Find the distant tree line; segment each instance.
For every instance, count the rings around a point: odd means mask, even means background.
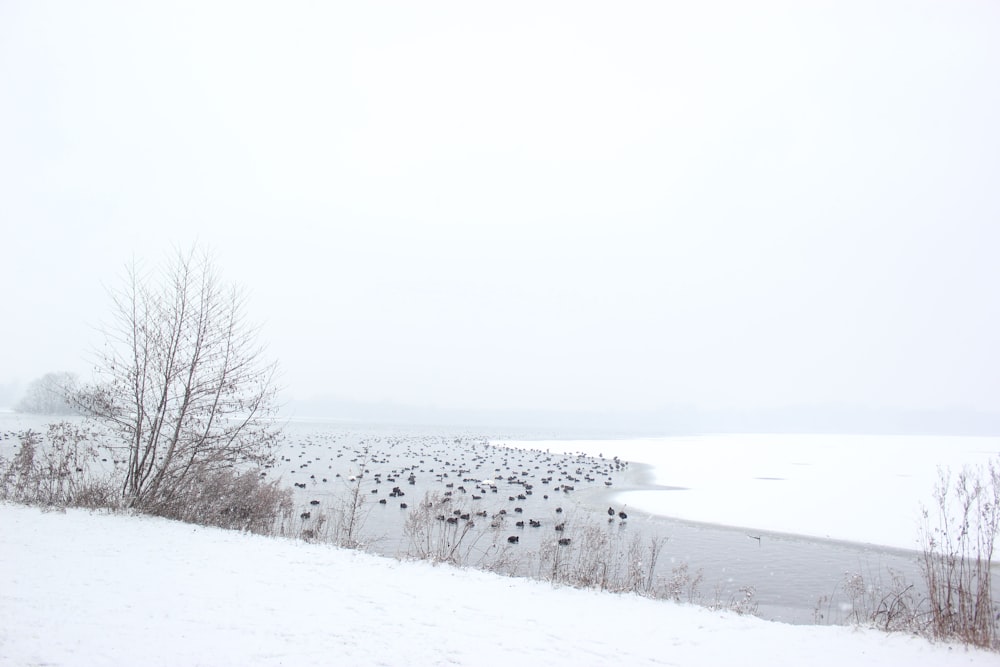
[[[32,381],[27,387],[22,397],[14,407],[15,412],[36,414],[59,415],[69,415],[79,413],[69,398],[75,393],[79,384],[77,376],[69,372],[50,372]]]

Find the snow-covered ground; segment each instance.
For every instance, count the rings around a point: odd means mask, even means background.
[[[837,626],[793,626],[673,603],[552,586],[545,583],[421,563],[409,563],[323,546],[247,535],[143,517],[114,516],[80,510],[46,514],[34,508],[0,505],[0,665],[25,665],[291,665],[512,665],[765,665],[860,666],[867,665],[997,665],[997,654],[928,642],[911,636]]]
[[[957,472],[963,465],[981,465],[1000,456],[1000,437],[918,436],[812,435],[775,435],[712,435],[607,441],[603,440],[504,441],[501,444],[566,453],[580,452],[653,465],[653,473],[647,484],[671,488],[624,491],[616,496],[616,502],[647,513],[700,522],[874,544],[909,549],[919,549],[920,506],[933,506],[933,493],[940,465]]]

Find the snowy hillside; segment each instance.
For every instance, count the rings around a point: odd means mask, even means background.
[[[933,645],[922,639],[845,627],[791,626],[666,602],[549,586],[545,583],[421,563],[407,563],[329,547],[247,535],[148,518],[94,514],[80,510],[45,514],[34,508],[0,505],[0,664],[7,665],[378,665],[726,665],[910,665],[996,665],[997,655],[956,646]]]

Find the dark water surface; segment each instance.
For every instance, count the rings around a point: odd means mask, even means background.
[[[485,561],[500,549],[522,561],[519,574],[538,574],[537,553],[565,534],[579,541],[584,528],[599,529],[624,552],[636,535],[643,548],[653,539],[665,540],[654,574],[663,581],[673,580],[683,588],[683,579],[702,576],[695,592],[683,591],[681,598],[694,597],[704,603],[728,604],[744,598],[750,587],[761,618],[797,623],[849,621],[851,597],[845,589],[847,579],[861,575],[871,596],[882,597],[878,587],[889,587],[893,575],[904,577],[906,582],[921,585],[917,552],[785,534],[758,532],[654,516],[615,506],[615,492],[647,488],[648,466],[604,459],[493,446],[483,437],[456,430],[442,436],[443,429],[410,429],[293,423],[288,426],[284,460],[273,473],[307,487],[295,491],[302,510],[333,508],[357,485],[363,498],[363,534],[372,552],[403,557],[414,548],[404,533],[406,519],[427,493],[452,494],[434,513],[451,518],[453,512],[469,513],[476,526],[465,539],[467,562]],[[525,434],[506,433],[489,437],[525,439]],[[506,511],[500,527],[491,527],[501,509]],[[566,532],[557,533],[554,526],[566,522]],[[516,546],[506,543],[509,536],[519,537]],[[406,495],[390,496],[394,486]],[[621,520],[616,513],[626,509],[627,519]],[[356,479],[365,460],[364,476]],[[481,483],[492,478],[496,487]]]

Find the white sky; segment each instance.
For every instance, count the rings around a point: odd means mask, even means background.
[[[671,404],[749,409],[826,402],[909,408],[1000,409],[1000,39],[1000,2],[890,2],[366,3],[7,2],[0,4],[0,272],[5,316],[0,331],[0,382],[29,380],[51,370],[87,371],[86,354],[110,305],[105,291],[133,255],[151,262],[197,239],[215,249],[223,273],[252,291],[251,313],[283,370],[288,397],[333,396],[456,408],[646,409]]]

